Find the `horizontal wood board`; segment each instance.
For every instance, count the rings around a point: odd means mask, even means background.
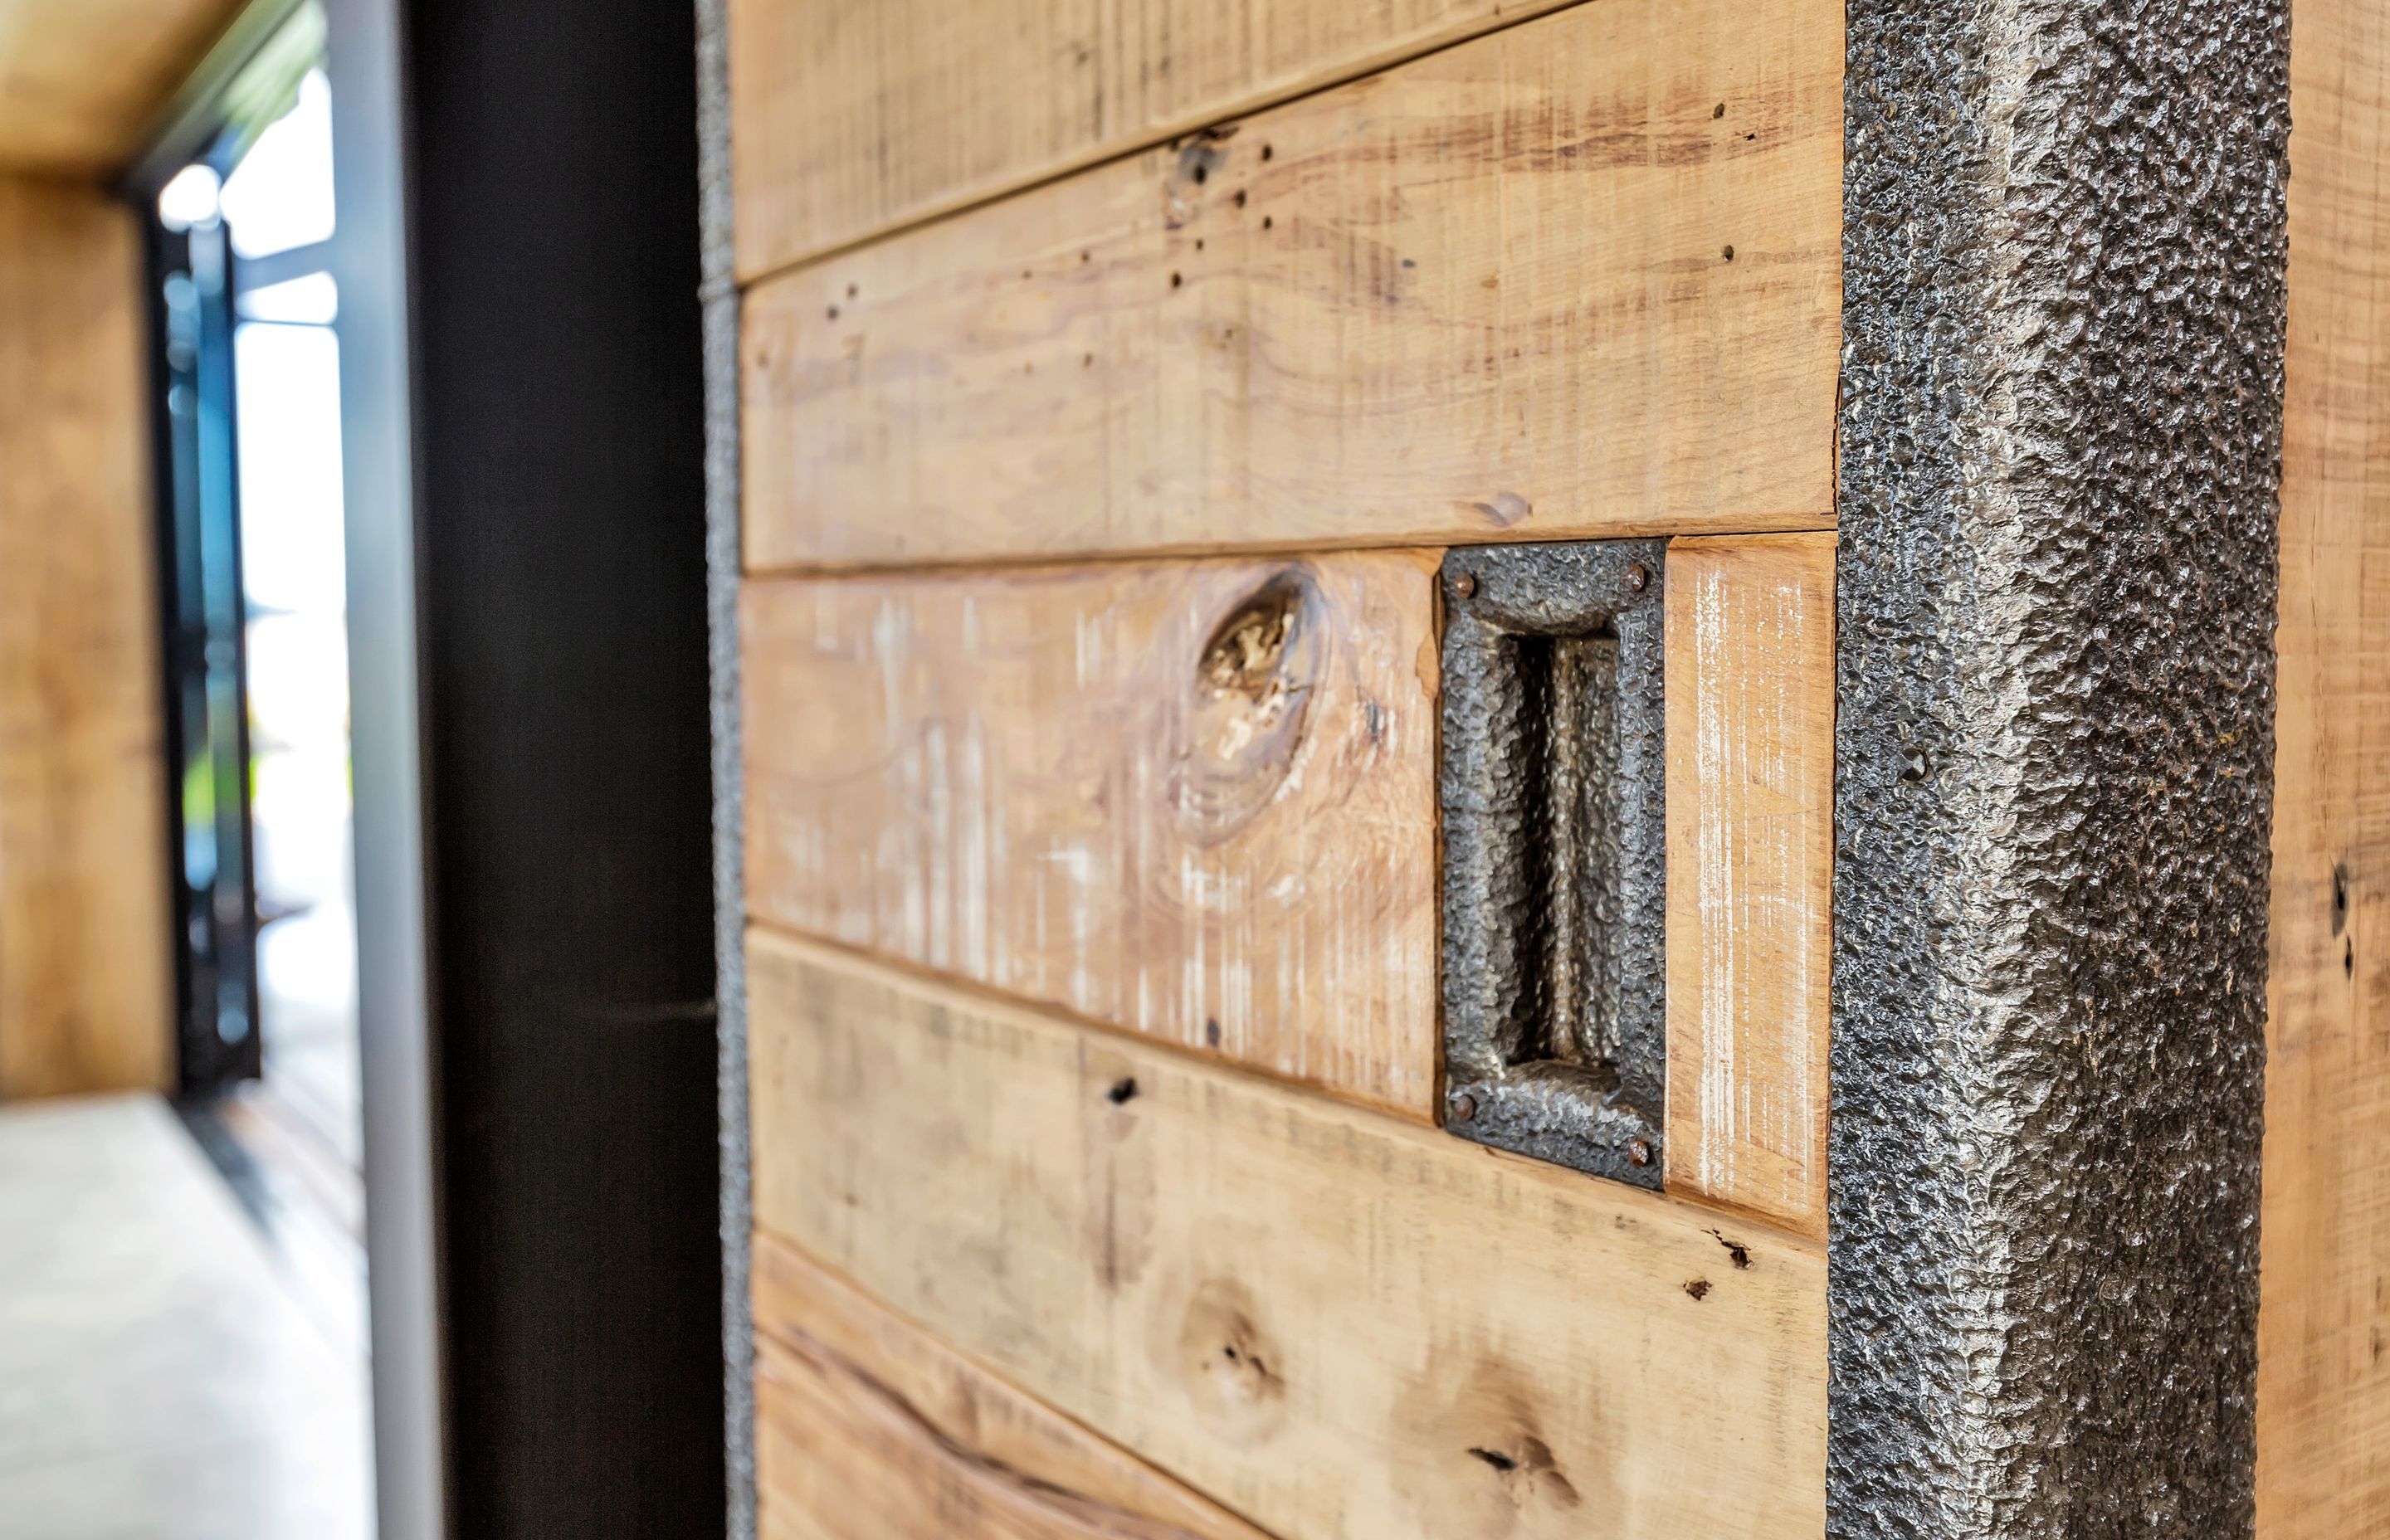
[[[1254,1528],[994,1377],[889,1312],[850,1284],[774,1237],[757,1236],[753,1254],[753,1297],[757,1330],[758,1488],[764,1527],[830,1540],[1269,1540]]]
[[[1553,0],[728,0],[738,271],[746,279],[901,225],[1189,131],[1562,3]]]
[[[772,277],[749,291],[741,348],[745,560],[755,571],[1119,555],[1829,527],[1838,333],[1842,146],[1840,8],[1816,0],[1595,0]]]
[[[742,607],[748,904],[756,919],[874,950],[1419,1117],[1432,1119],[1437,1073],[1434,553],[1384,552],[1280,560],[1123,565],[749,584]]]
[[[809,943],[755,932],[750,945],[756,1220],[1029,1393],[1275,1534],[1320,1540],[1473,1536],[1818,1536],[1824,1525],[1825,1265],[1818,1248],[1720,1223],[1696,1207],[1510,1157],[1056,1018],[910,978]]]

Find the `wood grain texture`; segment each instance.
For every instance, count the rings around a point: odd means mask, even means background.
[[[164,1085],[171,1070],[172,1031],[162,734],[140,314],[144,281],[135,216],[95,190],[0,178],[0,1097]]]
[[[2390,159],[2390,12],[2358,0],[2299,0],[2293,36],[2288,354],[2281,525],[2267,1102],[2264,1149],[2258,1381],[2258,1532],[2264,1540],[2332,1540],[2390,1533],[2390,198],[2381,169]]]
[[[1757,1229],[1746,1234],[1693,1206],[1513,1158],[1143,1044],[906,976],[808,943],[750,932],[755,1218],[1021,1388],[1275,1534],[1312,1540],[1819,1535],[1824,1526],[1825,1264],[1820,1250]]]
[[[1839,314],[1842,8],[1825,0],[1599,0],[1467,43],[1183,143],[1108,164],[757,284],[744,311],[742,439],[746,557],[752,571],[1233,548],[1291,548],[1830,527]]]
[[[749,583],[741,605],[749,904],[752,918],[892,956],[1430,1120],[1437,1069],[1434,553],[1395,551],[1279,561],[1214,561]]]
[[[96,177],[115,171],[133,157],[173,91],[240,7],[238,0],[0,0],[0,170],[53,176]]]
[[[758,1480],[764,1523],[827,1540],[1268,1540],[1261,1532],[972,1365],[782,1241],[761,1234],[755,1239],[752,1282],[757,1331]]]
[[[1747,1211],[1823,1241],[1826,1230],[1834,707],[1834,535],[1822,533],[1679,540],[1669,545],[1666,581],[1668,1107],[1665,1166],[1668,1190]]]
[[[729,30],[738,269],[746,279],[841,245],[1252,110],[1555,6],[1566,0],[983,0],[967,6],[930,0],[730,0]]]

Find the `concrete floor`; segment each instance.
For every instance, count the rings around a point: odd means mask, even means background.
[[[0,1534],[24,1540],[363,1540],[372,1532],[366,1370],[353,1334],[333,1328],[302,1303],[276,1255],[171,1110],[154,1097],[120,1096],[0,1108]]]

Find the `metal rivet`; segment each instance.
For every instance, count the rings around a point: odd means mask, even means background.
[[[1645,1139],[1638,1138],[1631,1141],[1628,1147],[1628,1156],[1632,1164],[1638,1167],[1649,1166],[1653,1155],[1650,1145]]]
[[[1449,1105],[1449,1118],[1451,1122],[1463,1123],[1472,1121],[1476,1112],[1476,1103],[1473,1097],[1466,1092],[1453,1094]]]
[[[1453,588],[1456,595],[1463,600],[1471,597],[1477,590],[1477,581],[1471,573],[1463,572],[1454,579]]]
[[[1650,581],[1650,571],[1642,565],[1638,563],[1629,566],[1626,571],[1625,580],[1630,590],[1638,593],[1645,590]]]

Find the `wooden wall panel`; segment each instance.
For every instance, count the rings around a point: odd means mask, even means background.
[[[1558,0],[730,0],[729,24],[738,268],[745,279],[880,231],[1233,116],[1564,2]]]
[[[1670,1191],[1741,1208],[1824,1240],[1831,939],[1835,536],[1819,533],[1673,541],[1668,552],[1665,692],[1668,729],[1668,1101],[1665,1180]]]
[[[749,906],[756,920],[887,955],[1432,1122],[1437,1076],[1434,553],[1389,551],[1282,560],[1137,564],[751,583],[743,611]],[[1832,537],[1830,533],[1677,541],[1670,553],[1670,1188],[1822,1235],[1832,730]]]
[[[2390,212],[2381,167],[2390,155],[2390,11],[2360,0],[2298,0],[2293,32],[2288,358],[2281,525],[2267,1105],[2264,1152],[2258,1380],[2258,1533],[2264,1540],[2330,1540],[2390,1533]]]
[[[1838,345],[1842,36],[1840,6],[1818,0],[1599,0],[1467,43],[1196,138],[1105,165],[757,284],[744,314],[742,424],[747,562],[755,570],[1111,554],[1825,527],[1831,523],[1831,441]]]
[[[762,1524],[768,1530],[833,1540],[1269,1540],[1261,1532],[972,1365],[780,1240],[759,1234],[753,1252],[753,1296],[757,1330],[758,1485]]]
[[[139,310],[144,282],[135,217],[95,190],[0,178],[0,1097],[164,1085],[171,1071],[172,1023],[160,660],[155,635],[152,527]]]
[[[750,584],[742,610],[749,899],[752,918],[876,950],[1429,1120],[1437,1067],[1434,553],[1384,551],[1288,561],[1218,561]]]
[[[758,933],[749,947],[756,1219],[1032,1394],[1276,1534],[1313,1540],[1602,1534],[1623,1540],[1818,1535],[1824,1523],[1825,1260],[1813,1246],[1720,1223],[1690,1206],[1486,1149],[1138,1043],[903,976],[809,943]]]
[[[0,169],[40,175],[94,177],[115,172],[135,154],[174,90],[240,8],[239,0],[0,0]]]

